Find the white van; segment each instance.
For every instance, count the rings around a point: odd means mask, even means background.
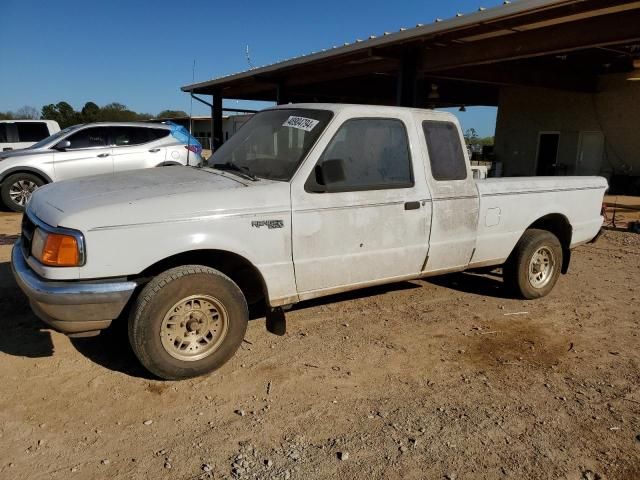
[[[0,151],[8,151],[26,148],[45,138],[60,131],[59,125],[56,121],[50,120],[0,120]]]

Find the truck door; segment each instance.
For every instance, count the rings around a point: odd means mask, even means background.
[[[463,148],[463,137],[456,124],[450,121],[434,120],[425,117],[421,123],[422,143],[425,147],[427,175],[433,203],[432,227],[429,242],[429,257],[425,268],[426,272],[453,270],[459,269],[468,265],[475,249],[477,235],[479,208],[479,197],[476,184]]]
[[[301,299],[313,297],[304,293],[372,283],[379,280],[419,274],[428,250],[428,233],[431,214],[426,185],[419,151],[415,152],[409,145],[416,145],[415,130],[407,127],[413,124],[407,113],[407,118],[351,118],[327,131],[325,137],[331,139],[324,149],[319,145],[298,173],[292,185],[292,204],[293,254],[297,288]],[[343,166],[344,178],[325,191],[318,187],[315,168],[328,160],[339,160]]]

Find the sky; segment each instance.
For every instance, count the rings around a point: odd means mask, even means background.
[[[195,80],[200,81],[249,69],[245,52],[248,44],[252,64],[259,66],[389,31],[451,17],[458,13],[472,13],[481,6],[489,8],[501,4],[499,0],[398,1],[380,0],[326,0],[309,3],[262,0],[229,1],[191,0],[182,2],[163,0],[56,0],[0,0],[0,111],[15,110],[26,105],[39,109],[46,104],[66,101],[79,110],[88,100],[103,105],[112,102],[123,103],[134,111],[156,114],[164,109],[191,110],[189,96],[180,91],[180,86],[191,83],[195,59]],[[455,111],[465,128],[475,128],[481,136],[493,135],[496,112],[494,108],[469,108],[467,112]],[[209,114],[206,108],[194,101],[193,114]],[[245,103],[227,100],[224,106],[253,106]]]

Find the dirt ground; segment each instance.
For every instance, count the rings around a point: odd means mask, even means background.
[[[128,347],[124,330],[118,327],[95,338],[73,340],[45,328],[32,313],[10,274],[9,253],[19,231],[19,216],[0,213],[0,479],[142,478],[147,479],[247,478],[302,479],[328,478],[487,479],[640,479],[640,360],[639,333],[640,235],[608,231],[597,244],[576,249],[571,268],[548,298],[523,302],[504,295],[499,276],[460,274],[372,289],[301,305],[288,314],[288,334],[281,338],[266,333],[263,318],[251,321],[244,345],[232,361],[211,376],[180,382],[155,381],[139,366]]]

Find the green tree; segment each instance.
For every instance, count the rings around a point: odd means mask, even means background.
[[[140,120],[140,116],[135,112],[128,109],[125,105],[115,102],[108,104],[101,108],[99,116],[99,120],[102,121],[123,122]]]
[[[56,120],[56,122],[58,118],[58,114],[54,104],[47,104],[42,107],[41,112],[41,118],[46,119],[52,120]]]
[[[83,123],[88,123],[95,122],[98,120],[100,113],[100,107],[95,103],[90,101],[85,103],[85,104],[81,111],[81,117]]]
[[[480,139],[480,143],[484,146],[489,146],[494,145],[495,141],[495,137],[493,136],[488,136],[490,137],[485,137]]]
[[[61,120],[60,125],[65,127],[79,123],[79,118],[78,114],[74,109],[69,103],[62,101],[64,102],[59,102],[56,106],[56,108],[59,113]]]
[[[478,143],[479,135],[478,137],[477,131],[473,128],[468,128],[464,133],[464,137],[467,144],[472,145]]]
[[[163,110],[155,117],[158,118],[171,118],[188,117],[188,115],[186,112],[179,110]]]
[[[42,113],[41,118],[57,121],[61,128],[64,128],[80,123],[81,119],[79,113],[75,111],[71,105],[64,101],[56,104],[51,104],[45,105],[42,109]]]
[[[102,121],[121,122],[146,120],[153,118],[153,115],[146,113],[138,113],[129,109],[126,105],[115,102],[110,103],[102,107],[91,101],[85,103],[80,112],[76,112],[71,105],[64,101],[56,104],[49,104],[42,107],[42,119],[56,120],[62,128],[80,123],[89,123]],[[12,111],[5,113],[13,115]]]

